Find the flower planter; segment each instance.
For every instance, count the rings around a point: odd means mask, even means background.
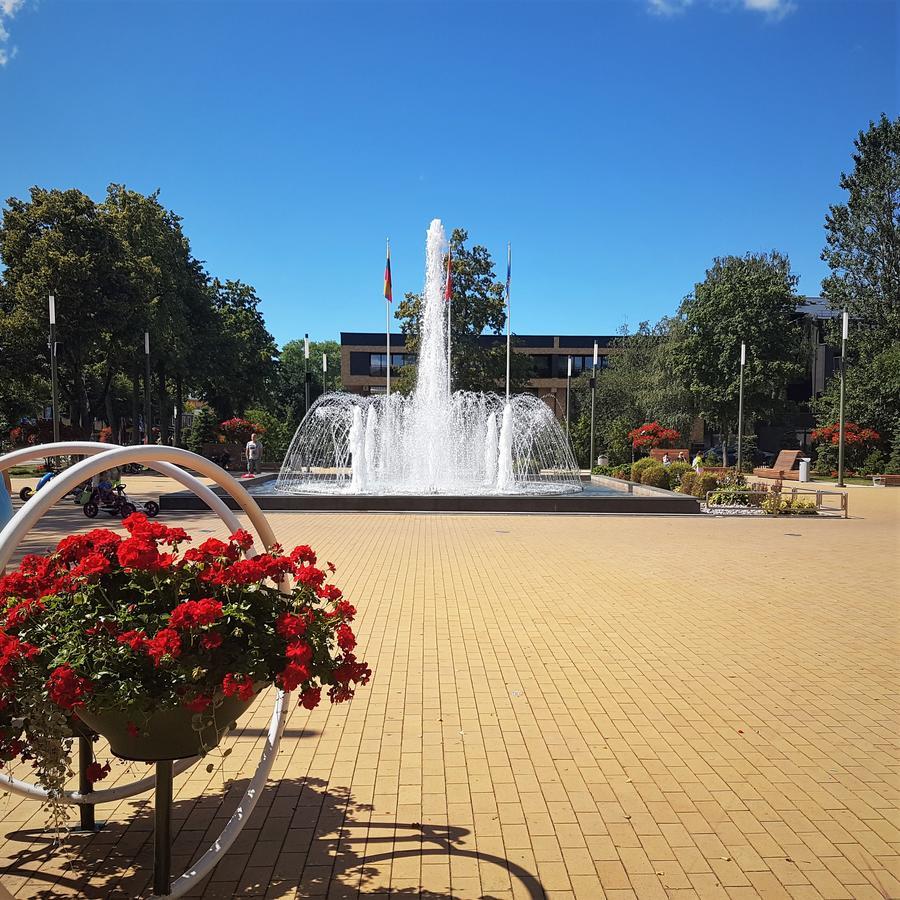
[[[257,693],[249,700],[240,700],[237,696],[217,698],[215,708],[211,706],[202,714],[194,713],[182,706],[155,710],[148,713],[142,704],[98,711],[85,707],[78,710],[78,717],[92,729],[107,739],[112,753],[123,760],[149,762],[183,759],[201,755],[216,747],[230,727],[254,702],[262,685],[257,685]]]

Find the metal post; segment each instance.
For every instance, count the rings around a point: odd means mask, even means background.
[[[171,892],[171,809],[173,794],[173,762],[169,760],[156,762],[156,776],[154,822],[154,857],[153,890],[157,896],[169,896]]]
[[[840,389],[839,414],[839,446],[838,477],[837,486],[844,487],[845,416],[845,387],[846,365],[846,345],[848,337],[848,312],[844,310],[842,318],[842,343]]]
[[[386,397],[390,398],[390,381],[391,359],[390,330],[390,310],[392,299],[392,282],[390,266],[390,240],[388,237],[387,242],[387,256],[385,286],[386,322]]]
[[[567,364],[567,374],[566,397],[566,429],[567,439],[570,439],[570,383],[572,371],[572,358],[569,354]]]
[[[150,347],[150,339],[149,332],[145,332],[144,336],[145,354],[145,395],[144,402],[145,424],[145,444],[149,446],[152,442],[152,430],[151,419],[152,415],[151,406],[151,370]]]
[[[510,298],[511,276],[511,243],[508,243],[508,259],[506,289],[507,323],[506,360],[506,402],[509,403],[510,391],[510,363],[511,341],[511,311]]]
[[[594,463],[595,437],[594,431],[595,421],[595,403],[596,381],[596,371],[598,359],[598,342],[594,341],[593,361],[592,376],[590,381],[591,389],[591,422],[589,471],[593,469]]]
[[[305,334],[304,339],[304,374],[305,396],[305,401],[304,414],[308,413],[309,405],[309,388],[310,382],[309,361],[309,338],[308,334]]]
[[[57,355],[56,322],[55,297],[50,295],[49,300],[50,336],[51,376],[52,406],[52,416],[53,438],[54,442],[60,442],[60,421],[58,401],[58,378]]]
[[[739,394],[738,429],[737,440],[737,447],[736,470],[739,475],[742,470],[742,440],[743,418],[743,395],[744,367],[746,359],[746,347],[744,341],[741,344],[740,369]]]
[[[87,776],[87,768],[93,760],[92,743],[90,739],[84,736],[79,736],[78,740],[79,754],[79,794],[86,795],[93,791],[92,785]],[[81,804],[79,808],[80,818],[80,831],[96,831],[95,808],[94,804]]]
[[[327,392],[327,380],[328,376],[327,355],[323,351],[322,358],[323,388],[323,394]]]

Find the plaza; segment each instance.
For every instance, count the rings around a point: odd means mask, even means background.
[[[358,635],[374,679],[349,705],[306,711],[293,705],[271,780],[237,843],[193,896],[485,898],[880,898],[900,896],[900,834],[896,734],[898,534],[900,491],[851,486],[850,519],[487,515],[268,514],[284,545],[307,543],[338,566],[336,580],[359,610]],[[104,828],[95,835],[71,834],[52,852],[38,804],[7,796],[0,807],[0,880],[16,898],[137,897],[147,890],[152,864],[152,802],[150,794],[97,809]],[[225,742],[229,756],[211,755],[175,781],[173,870],[182,871],[219,833],[255,764],[268,720],[271,688]],[[80,520],[77,508],[59,505],[33,531],[20,552],[37,552],[53,544]],[[181,513],[178,520],[197,540],[225,532],[212,515]],[[143,494],[170,490],[167,480],[139,475],[131,485]],[[144,774],[144,765],[114,762],[109,783]]]

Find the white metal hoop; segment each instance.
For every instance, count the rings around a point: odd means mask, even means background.
[[[0,472],[24,458],[69,454],[94,455],[78,463],[46,484],[13,518],[0,533],[0,572],[6,566],[22,539],[48,509],[78,484],[111,467],[133,463],[145,463],[178,481],[208,503],[230,529],[236,530],[241,524],[220,498],[194,476],[177,468],[179,464],[207,476],[228,493],[244,511],[267,549],[276,543],[275,535],[261,510],[242,485],[211,461],[180,448],[149,445],[121,447],[80,442],[60,442],[13,452],[0,458]],[[230,847],[248,820],[272,768],[285,725],[290,694],[279,690],[275,696],[269,728],[257,768],[236,811],[230,818],[219,837],[192,867],[173,882],[169,897],[180,897],[208,874]],[[155,776],[128,785],[84,795],[67,791],[65,801],[76,804],[108,802],[125,798],[149,789],[155,784]],[[46,799],[46,793],[38,787],[1,775],[0,782],[14,792],[37,799]],[[175,772],[182,772],[197,760],[178,761]]]

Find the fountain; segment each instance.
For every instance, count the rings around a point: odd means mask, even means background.
[[[446,240],[442,223],[435,219],[427,233],[424,305],[416,386],[412,394],[369,397],[337,392],[324,394],[311,407],[296,432],[275,485],[276,494],[403,494],[436,495],[564,494],[582,491],[579,472],[565,434],[547,404],[530,394],[513,395],[508,400],[493,392],[450,391],[448,380],[446,317],[443,295]]]

